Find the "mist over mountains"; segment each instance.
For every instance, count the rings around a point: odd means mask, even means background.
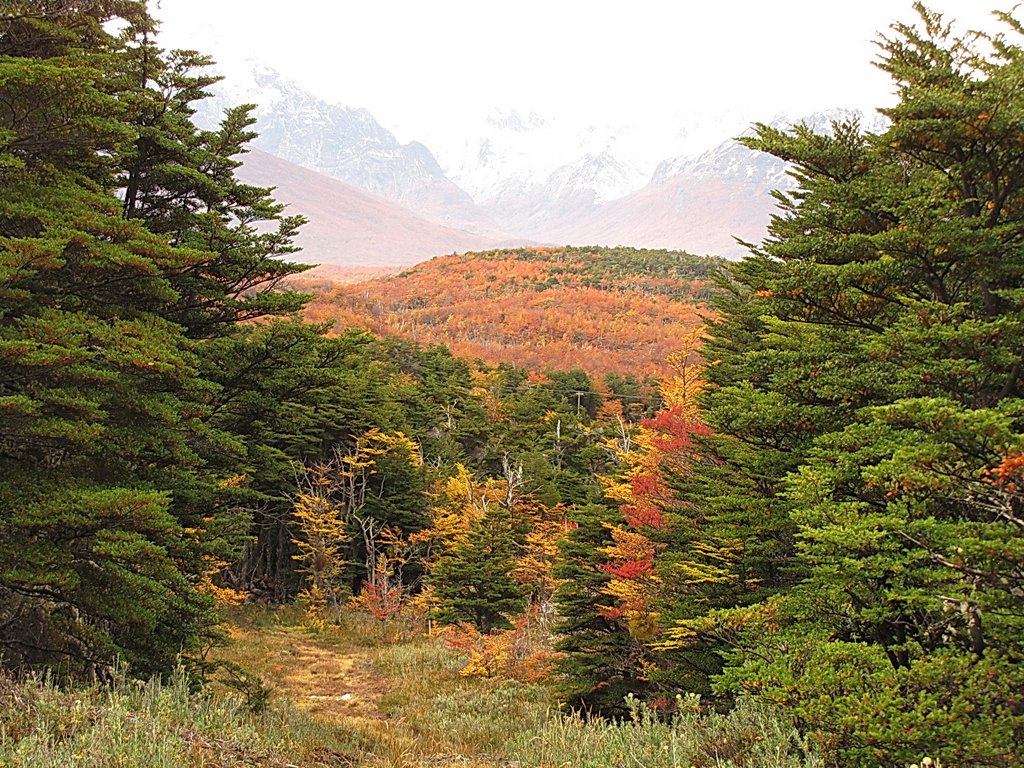
[[[460,132],[403,143],[367,110],[328,103],[267,67],[255,65],[220,83],[195,118],[202,125],[212,125],[227,106],[256,102],[257,151],[247,156],[243,177],[278,186],[278,198],[314,219],[300,242],[307,260],[339,264],[412,264],[438,254],[475,248],[542,243],[670,248],[736,258],[747,252],[737,241],[761,241],[774,206],[771,190],[788,188],[791,181],[781,160],[746,149],[731,137],[749,132],[748,121],[737,114],[703,121],[683,114],[675,124],[569,126],[535,113],[494,110]],[[770,122],[785,127],[802,121],[826,130],[833,120],[859,119],[868,129],[882,128],[882,118],[839,109],[807,116],[781,116]]]

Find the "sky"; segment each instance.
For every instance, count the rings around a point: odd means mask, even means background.
[[[872,41],[895,20],[915,20],[911,0],[604,0],[434,0],[430,3],[408,0],[289,0],[151,0],[151,10],[161,21],[163,46],[194,48],[214,56],[228,75],[246,57],[268,64],[329,101],[368,109],[403,140],[450,131],[496,106],[587,124],[667,120],[684,113],[712,116],[729,112],[763,116],[798,115],[837,106],[869,109],[892,102],[889,78],[870,64],[879,51]],[[958,22],[957,29],[1000,28],[989,13],[987,0],[931,0],[929,7]]]

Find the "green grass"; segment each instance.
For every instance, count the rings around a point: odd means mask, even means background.
[[[631,722],[619,724],[586,720],[575,714],[561,714],[550,718],[534,732],[524,734],[507,746],[507,754],[523,766],[571,766],[575,768],[606,768],[610,766],[632,766],[648,768],[732,768],[742,766],[753,768],[818,768],[824,764],[813,754],[806,754],[798,733],[769,711],[751,702],[741,702],[734,710],[726,715],[714,713],[703,715],[693,711],[678,715],[670,722],[662,722],[638,708]]]
[[[552,705],[549,692],[540,686],[507,681],[485,681],[460,676],[462,661],[432,640],[421,640],[417,642],[383,648],[376,653],[375,666],[388,682],[388,691],[378,704],[390,718],[409,724],[410,735],[424,754],[470,757],[485,760],[504,756],[506,746],[524,730],[531,731],[542,726]]]
[[[258,716],[249,711],[241,698],[227,695],[198,696],[191,691],[183,674],[166,683],[122,681],[109,689],[94,687],[65,690],[48,682],[34,681],[20,683],[0,677],[0,766],[7,768],[167,768],[258,766],[278,768],[301,761],[302,766],[350,766],[350,758],[361,751],[358,737],[341,726],[317,723],[282,701]]]
[[[517,765],[523,768],[704,768],[819,768],[823,763],[806,748],[794,728],[766,708],[745,700],[727,714],[701,711],[696,700],[683,701],[680,713],[670,722],[661,721],[638,704],[631,722],[616,724],[559,711],[546,687],[507,681],[482,681],[459,676],[460,661],[434,642],[422,641],[379,650],[374,663],[388,681],[389,692],[379,704],[394,720],[407,724],[415,746],[393,765],[412,766],[429,764],[426,756],[475,758],[471,765]]]
[[[665,723],[637,705],[632,720],[621,724],[589,720],[559,710],[547,686],[463,677],[461,660],[431,638],[380,646],[356,619],[319,634],[302,628],[300,612],[254,609],[233,614],[231,632],[237,642],[215,655],[243,666],[274,689],[267,711],[253,714],[243,697],[214,685],[201,694],[191,691],[183,674],[166,683],[121,680],[111,688],[89,687],[66,690],[46,681],[16,682],[0,676],[0,768],[269,768],[353,766],[372,768],[419,768],[449,764],[469,768],[817,768],[823,763],[805,750],[793,727],[770,711],[746,700],[726,715],[701,711],[696,701],[683,700],[674,721]],[[351,702],[309,697],[309,693],[352,691]]]

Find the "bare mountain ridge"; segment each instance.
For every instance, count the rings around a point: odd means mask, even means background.
[[[503,242],[444,226],[427,220],[389,201],[348,184],[302,167],[257,149],[249,149],[237,174],[245,183],[275,188],[275,198],[288,206],[288,213],[305,215],[309,220],[297,237],[297,244],[303,248],[296,258],[303,262],[350,266],[408,266],[442,254],[497,247]]]
[[[516,230],[542,242],[588,243],[607,246],[630,245],[637,247],[678,249],[739,259],[749,251],[740,241],[755,244],[764,239],[770,218],[777,208],[771,191],[793,189],[788,164],[771,155],[751,150],[731,138],[698,155],[683,155],[659,162],[649,183],[635,191],[600,205],[577,199],[573,208],[563,204],[557,209],[535,213],[533,219],[522,223]],[[797,118],[781,116],[770,124],[783,129],[802,122],[818,132],[830,133],[833,122],[859,121],[867,130],[882,131],[886,125],[884,118],[866,116],[854,110],[835,109]]]
[[[525,192],[517,199],[508,192],[503,200],[505,218],[500,223],[539,242],[584,243],[607,246],[629,245],[634,247],[680,249],[696,253],[708,253],[733,258],[743,257],[747,250],[736,241],[758,242],[764,238],[775,203],[770,190],[791,187],[786,164],[772,156],[756,153],[731,140],[698,157],[662,161],[649,184],[619,198],[600,204],[585,190],[567,190],[546,208],[538,203],[536,193]],[[491,200],[487,209],[498,219],[501,212]]]
[[[366,110],[328,103],[268,67],[255,66],[226,79],[213,89],[213,96],[200,103],[196,121],[207,126],[215,124],[226,107],[244,103],[255,103],[256,130],[259,135],[253,143],[258,149],[295,164],[345,182],[395,203],[427,219],[446,226],[488,236],[490,240],[507,238],[466,192],[448,178],[429,149],[419,142],[402,144]]]

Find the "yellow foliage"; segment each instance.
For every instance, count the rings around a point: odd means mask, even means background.
[[[247,475],[244,473],[240,473],[224,479],[218,482],[218,488],[224,489],[229,488],[238,488],[242,486],[247,479]]]
[[[680,350],[668,356],[666,363],[674,374],[663,380],[660,390],[666,409],[679,408],[687,417],[697,419],[699,412],[697,398],[704,386],[703,377],[704,365],[699,356],[699,351],[704,331],[698,327],[684,336]]]
[[[466,662],[460,674],[467,677],[480,677],[492,679],[513,679],[533,683],[541,682],[551,678],[557,661],[562,655],[551,650],[551,636],[534,611],[518,618],[514,628],[482,635],[474,626],[465,623],[444,628],[438,635],[444,644],[465,657]]]
[[[228,562],[205,554],[202,559],[207,567],[195,587],[198,592],[212,596],[216,604],[220,606],[240,605],[247,595],[243,592],[229,587],[216,585],[214,578],[224,570],[229,564]]]
[[[558,561],[560,540],[567,530],[567,522],[564,509],[559,506],[551,508],[538,503],[530,505],[522,505],[518,511],[528,514],[531,521],[522,549],[512,573],[517,580],[531,590],[532,603],[543,604],[549,602],[560,582],[553,574],[554,568]]]
[[[318,584],[313,582],[300,595],[305,604],[306,610],[306,625],[317,631],[324,631],[329,617],[329,604],[327,592]]]
[[[230,606],[239,605],[245,600],[246,594],[243,592],[232,588],[219,586],[214,583],[210,575],[204,575],[196,586],[196,590],[201,593],[211,595],[218,606]]]
[[[719,584],[735,580],[736,576],[732,566],[740,560],[742,547],[738,542],[727,542],[717,546],[703,541],[695,541],[689,545],[688,549],[692,559],[674,564],[672,574],[675,581],[689,585],[714,583]],[[757,584],[756,580],[748,579],[747,584]]]
[[[409,537],[411,541],[428,545],[428,568],[459,543],[466,543],[473,526],[486,518],[492,511],[500,509],[511,514],[515,524],[526,531],[511,575],[529,588],[532,602],[539,605],[550,600],[558,584],[552,573],[559,556],[559,540],[567,528],[565,510],[561,506],[547,507],[529,495],[518,495],[514,484],[511,493],[508,478],[490,478],[483,481],[477,481],[465,466],[459,463],[453,476],[437,483],[434,487],[430,526]]]
[[[344,520],[342,507],[331,499],[329,489],[322,481],[327,469],[322,467],[311,470],[312,476],[307,479],[307,491],[296,495],[292,513],[301,535],[292,540],[300,552],[292,557],[302,563],[301,571],[307,575],[307,586],[300,595],[307,605],[307,614],[312,627],[322,629],[327,617],[329,608],[337,604],[336,589],[345,564],[341,554],[348,541],[348,531]]]
[[[751,633],[755,633],[764,638],[775,634],[779,627],[777,616],[779,608],[779,598],[775,596],[755,605],[735,608],[725,611],[715,611],[696,619],[679,621],[665,632],[664,639],[655,646],[663,651],[683,647],[700,639],[711,638],[731,644],[736,644],[740,635]]]

